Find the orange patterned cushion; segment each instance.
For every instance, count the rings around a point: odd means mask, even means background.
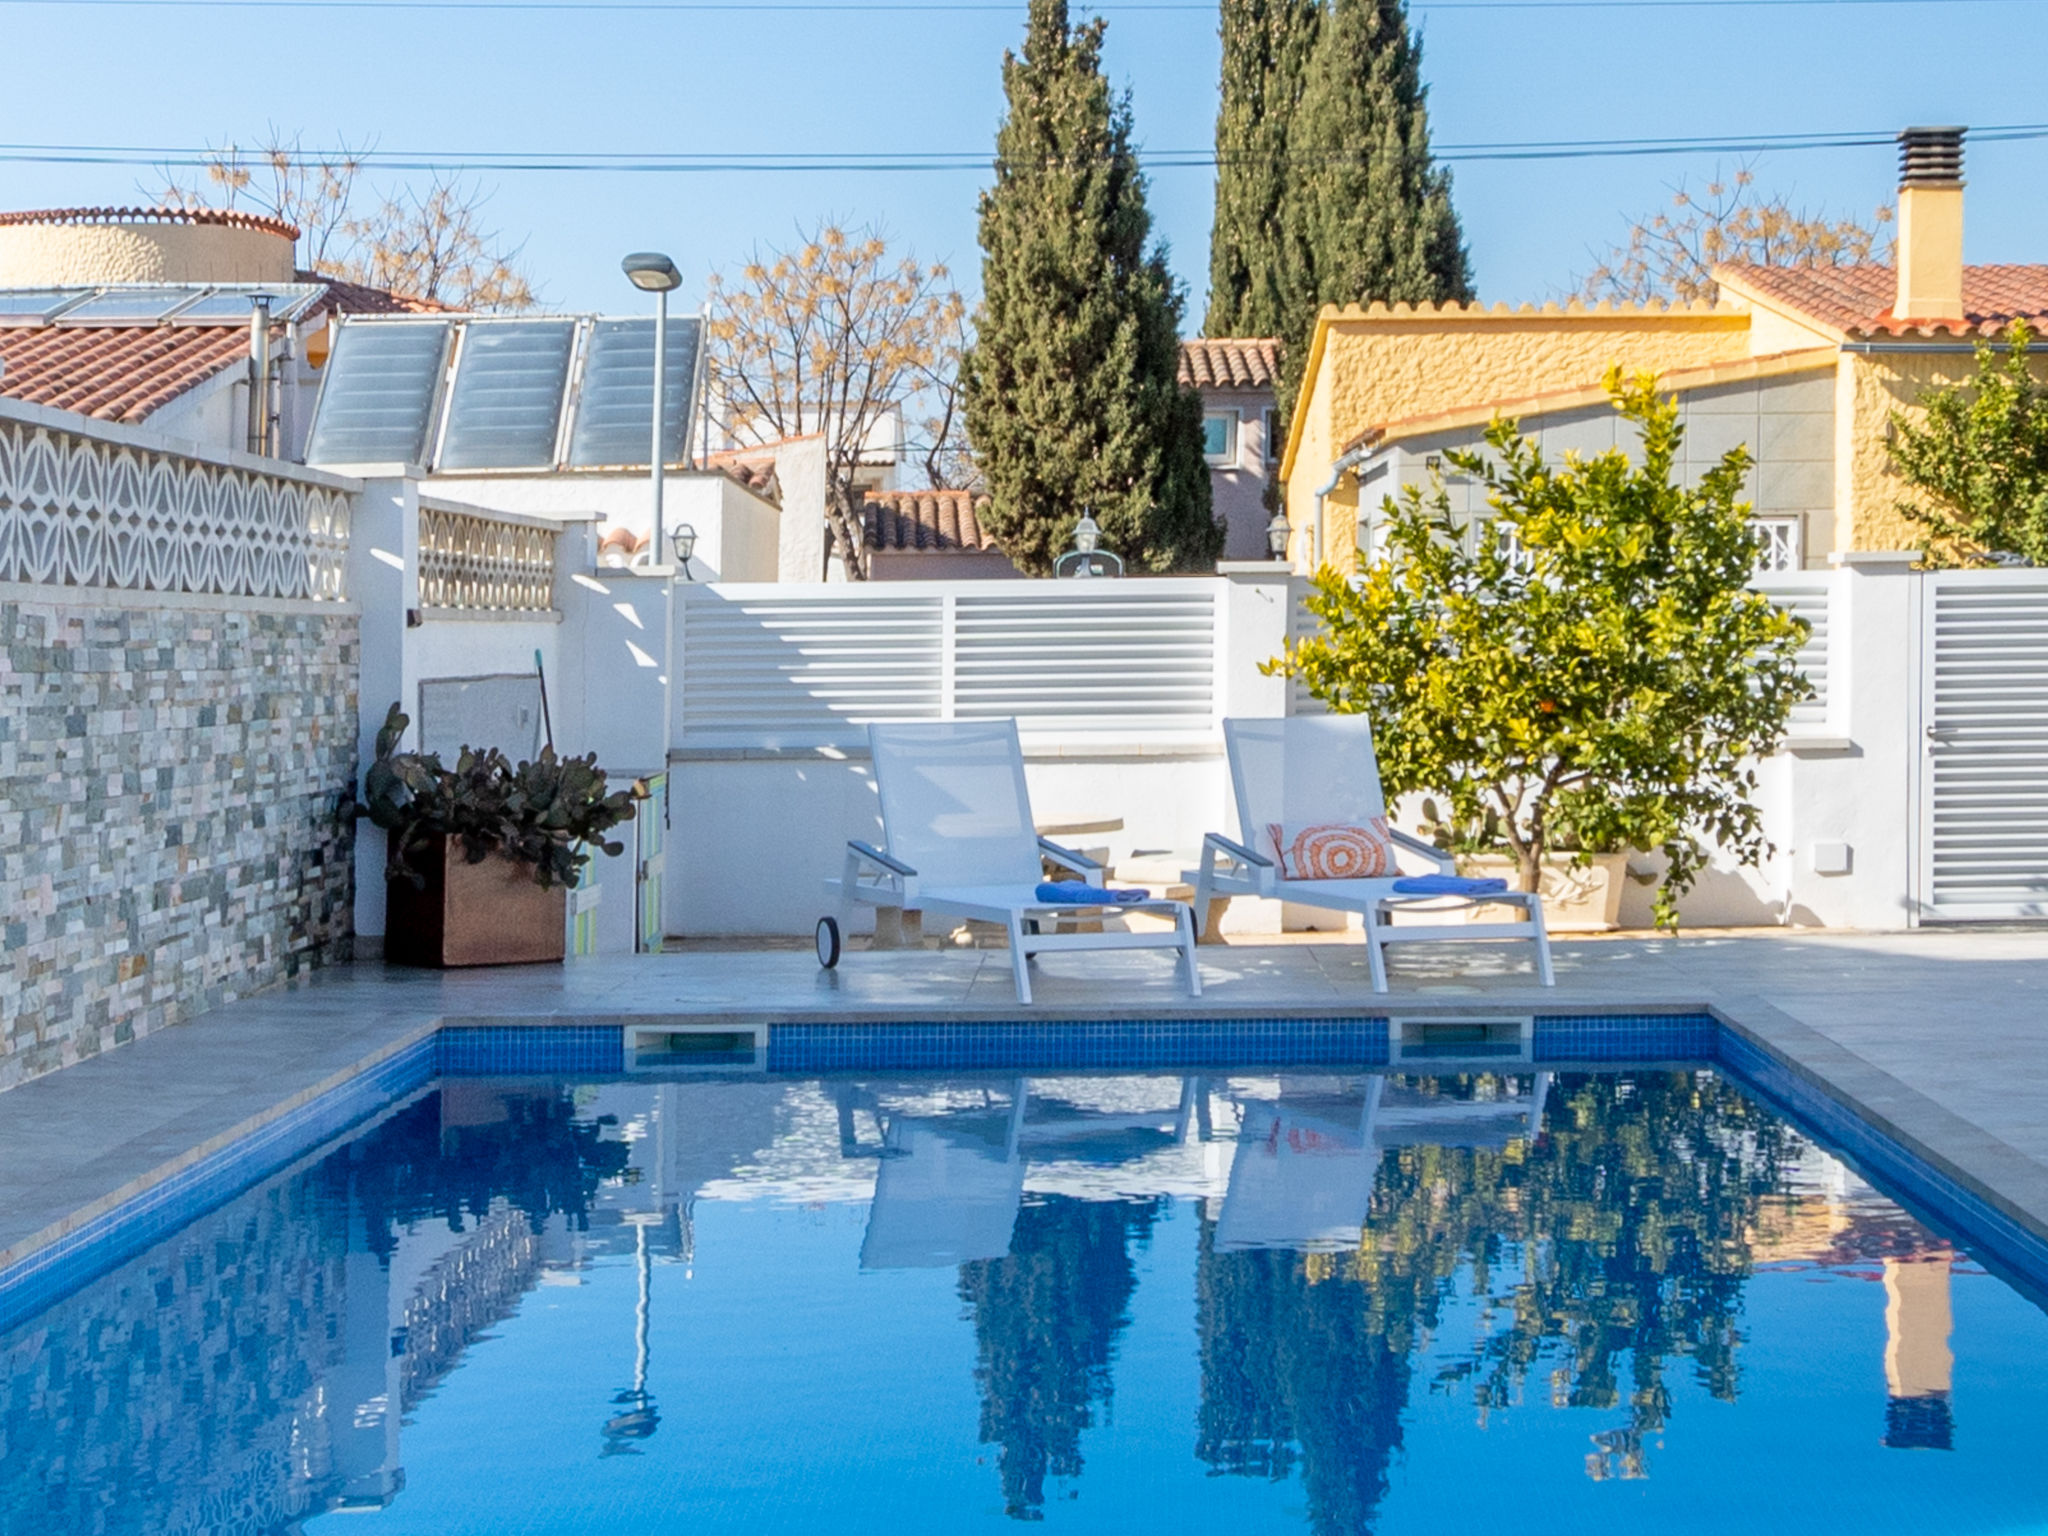
[[[1270,823],[1267,829],[1280,863],[1282,879],[1336,880],[1379,877],[1396,873],[1390,830],[1384,817],[1374,817],[1363,825],[1329,824],[1294,828]]]

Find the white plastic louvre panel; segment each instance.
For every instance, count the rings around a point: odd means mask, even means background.
[[[649,465],[654,321],[601,319],[591,323],[586,343],[586,354],[571,433],[568,463],[578,467],[636,467]],[[684,460],[702,327],[699,318],[671,316],[667,329],[667,372],[664,385],[664,462]]]
[[[324,377],[307,448],[309,464],[422,463],[428,450],[450,325],[444,322],[378,322],[340,323]]]
[[[682,733],[686,745],[734,748],[865,744],[864,726],[869,722],[943,719],[943,599],[934,593],[892,594],[880,600],[807,595],[765,586],[698,586],[678,589]]]
[[[1215,630],[1217,618],[1213,592],[1205,588],[1159,590],[1149,581],[1123,580],[1079,596],[1070,582],[991,595],[965,593],[955,600],[953,690],[955,718],[1016,718],[1024,732],[1200,733],[1214,729]]]
[[[495,468],[545,468],[553,466],[576,331],[574,320],[470,322],[465,328],[451,388],[444,437],[436,460],[439,470]]]
[[[1759,578],[1753,585],[1789,613],[1808,622],[1811,632],[1798,653],[1799,665],[1814,690],[1811,696],[1794,707],[1789,726],[1791,734],[1824,734],[1828,719],[1830,600],[1832,578],[1826,572],[1811,575],[1783,574]]]
[[[1130,740],[1214,736],[1216,607],[1212,582],[1160,581],[875,584],[867,588],[718,584],[680,588],[681,745],[706,750],[864,745],[867,722],[1016,718],[1025,736]]]
[[[1928,916],[1938,919],[2005,919],[2048,915],[2048,573],[1993,572],[1942,573],[1927,578],[1923,622],[1926,627],[1924,801],[1927,831],[1923,894]]]
[[[1298,578],[1290,582],[1290,605],[1288,635],[1290,644],[1318,632],[1321,623],[1307,608],[1306,601],[1310,588],[1306,579]],[[1328,706],[1312,694],[1306,682],[1298,676],[1289,679],[1288,711],[1290,715],[1302,716],[1327,714]]]

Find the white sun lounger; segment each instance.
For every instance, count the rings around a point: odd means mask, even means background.
[[[1043,952],[1127,949],[1176,950],[1188,992],[1200,994],[1192,915],[1184,903],[1166,899],[1103,907],[1045,902],[1035,894],[1047,858],[1099,889],[1104,873],[1092,860],[1037,836],[1029,804],[1022,753],[1014,720],[869,726],[870,745],[883,822],[885,849],[849,841],[842,878],[825,883],[839,901],[837,916],[819,921],[818,958],[829,968],[838,962],[841,931],[857,904],[1003,924],[1008,931],[1017,997],[1030,1004],[1029,957]],[[1050,932],[1057,917],[1105,911],[1166,916],[1173,926],[1165,931]]]
[[[1195,911],[1206,924],[1211,899],[1241,895],[1274,898],[1314,908],[1363,915],[1373,990],[1388,990],[1385,949],[1390,944],[1425,941],[1521,939],[1534,943],[1537,969],[1544,986],[1554,984],[1550,953],[1539,896],[1513,891],[1481,898],[1402,896],[1393,891],[1397,876],[1341,880],[1283,879],[1267,830],[1270,825],[1359,824],[1386,813],[1368,719],[1360,714],[1276,719],[1226,719],[1224,725],[1241,841],[1210,832],[1205,838],[1199,869],[1183,874],[1195,887]],[[1490,923],[1392,924],[1398,911],[1449,912],[1478,905],[1516,906],[1523,920]],[[1434,873],[1455,874],[1455,863],[1447,854],[1398,829],[1391,830],[1398,852]]]

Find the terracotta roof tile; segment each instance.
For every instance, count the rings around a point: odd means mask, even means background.
[[[1775,267],[1730,263],[1716,268],[1716,274],[1745,289],[1847,335],[1997,335],[2015,319],[2048,320],[2048,265],[1978,265],[1963,268],[1963,321],[1939,322],[1895,319],[1891,313],[1896,294],[1896,272],[1890,265],[1872,263],[1840,266]]]
[[[996,551],[999,546],[981,525],[977,514],[988,502],[987,495],[964,489],[869,491],[865,495],[862,511],[865,544],[871,550],[927,552]]]
[[[248,326],[153,326],[0,328],[0,396],[66,410],[107,421],[136,423],[192,388],[247,357]]]
[[[1180,345],[1179,379],[1183,386],[1201,389],[1234,390],[1271,389],[1278,374],[1278,341],[1273,339],[1224,338],[1188,340]]]
[[[722,473],[751,492],[773,503],[780,504],[781,488],[772,449],[750,447],[742,449],[719,451],[706,456],[705,467]]]
[[[134,424],[248,356],[247,324],[64,325],[0,326],[0,397],[67,410],[98,419]],[[329,285],[316,309],[347,314],[433,312],[444,306],[301,272],[299,280]]]
[[[328,291],[319,306],[340,314],[436,313],[452,312],[451,306],[347,281],[302,269],[294,275],[299,282],[326,284]]]

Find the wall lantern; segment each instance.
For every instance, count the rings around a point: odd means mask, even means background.
[[[1084,511],[1077,522],[1074,532],[1074,548],[1060,555],[1055,563],[1055,577],[1067,578],[1119,577],[1124,573],[1122,558],[1111,552],[1098,550],[1100,527],[1090,513]]]
[[[685,581],[694,579],[690,569],[690,563],[698,537],[693,525],[686,523],[677,526],[670,535],[671,546],[677,563],[682,569]]]

